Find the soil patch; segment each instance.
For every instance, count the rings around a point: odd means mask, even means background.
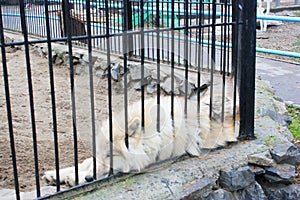
[[[17,162],[18,174],[21,191],[27,191],[35,189],[34,157],[30,108],[25,55],[24,51],[16,48],[6,48],[6,55],[9,79],[11,108]],[[39,57],[32,49],[30,52],[30,63],[32,78],[35,112],[35,117],[37,141],[37,148],[39,161],[40,177],[47,170],[55,169],[53,123],[52,117],[51,94],[49,74],[48,59]],[[74,164],[73,141],[73,134],[70,81],[70,76],[68,67],[61,65],[56,65],[53,67],[55,84],[57,123],[60,167],[66,167]],[[91,123],[90,118],[90,112],[89,83],[88,74],[78,76],[77,74],[74,78],[76,95],[80,96],[80,99],[76,99],[77,130],[79,137],[78,150],[79,162],[91,156],[91,154],[85,139],[90,132]],[[7,122],[7,115],[3,76],[0,76],[0,119],[2,123],[0,125],[0,187],[10,188],[14,188],[14,184],[9,134]],[[98,119],[105,119],[107,115],[107,103],[106,79],[99,78],[95,80],[95,85],[102,86],[95,89],[96,106],[95,111]],[[1,65],[0,74],[4,73]]]
[[[269,49],[287,51],[300,53],[300,22],[281,22],[280,25],[269,25],[266,32],[261,32],[259,28],[257,31],[257,47]],[[300,63],[300,58],[295,58],[276,55],[267,54],[259,53],[261,55],[271,58],[286,60],[294,62]],[[275,13],[271,13],[272,15],[281,16],[289,16],[291,17],[296,16],[300,17],[300,10],[295,10],[293,11],[284,11]]]

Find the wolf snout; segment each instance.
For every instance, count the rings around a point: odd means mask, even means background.
[[[93,176],[89,175],[85,176],[86,183],[87,182],[92,182],[94,180]]]

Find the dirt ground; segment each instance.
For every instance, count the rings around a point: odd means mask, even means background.
[[[15,48],[6,48],[6,55],[9,79],[11,107],[15,144],[19,182],[21,191],[29,191],[35,189],[35,178],[33,153],[33,141],[28,88],[25,55],[23,50]],[[46,170],[51,170],[55,169],[54,150],[54,141],[50,85],[48,59],[40,57],[33,49],[33,46],[30,51],[30,62],[32,77],[36,127],[37,143],[37,149],[39,162],[40,178]],[[53,65],[54,77],[57,120],[57,126],[59,149],[60,168],[74,165],[72,112],[71,101],[69,70],[66,66],[60,65]],[[91,142],[86,139],[91,138],[91,116],[89,80],[87,73],[83,73],[74,77],[75,86],[76,112],[76,119],[78,138],[78,150],[79,163],[92,155],[90,150]],[[1,122],[0,127],[0,188],[14,188],[12,163],[11,158],[9,133],[7,123],[6,101],[5,96],[3,76],[2,77],[3,69],[1,64],[0,73],[0,118]],[[100,122],[107,119],[107,83],[106,79],[95,76],[94,80],[95,92],[95,109],[96,121]],[[117,89],[113,88],[113,109],[120,109],[120,102]],[[129,94],[129,101],[135,101],[138,95]]]
[[[30,120],[27,80],[27,73],[24,65],[25,61],[24,50],[8,49],[7,56],[7,62],[9,78],[12,113],[13,126],[20,184],[21,191],[33,189],[35,179],[33,155],[32,145],[33,145],[32,137],[31,118]],[[43,59],[33,52],[30,55],[31,64],[35,106],[36,130],[38,146],[40,177],[45,170],[53,169],[55,165],[54,160],[54,148],[52,128],[51,103],[48,64],[47,58]],[[70,85],[68,77],[68,71],[62,66],[55,66],[54,73],[55,77],[56,97],[57,104],[56,105],[58,130],[60,163],[61,167],[66,167],[66,163],[74,163],[73,158],[66,155],[74,155],[71,149],[73,139],[71,137],[72,128],[71,119],[72,114],[70,110]],[[11,160],[9,134],[0,134],[0,139],[1,143],[0,150],[0,187],[10,188],[14,187]],[[3,75],[0,78],[0,117],[1,121],[0,128],[1,133],[8,133],[6,114],[6,108],[3,81]],[[79,142],[79,161],[89,156],[89,152],[86,148],[82,148],[83,143]],[[78,114],[79,118],[78,121],[82,121],[81,114]],[[88,97],[83,101],[87,104]],[[89,89],[84,88],[85,92]],[[2,72],[2,66],[0,70]],[[102,100],[105,101],[104,97]]]
[[[17,48],[6,48],[6,54],[10,91],[10,96],[13,127],[19,183],[21,191],[31,191],[35,189],[35,176],[32,128],[31,119],[25,55],[24,50]],[[54,136],[53,132],[52,107],[48,60],[49,59],[40,57],[31,46],[30,55],[30,64],[32,77],[36,128],[38,160],[39,164],[40,180],[45,171],[55,169]],[[53,65],[56,105],[60,168],[69,167],[74,165],[72,110],[71,101],[69,67],[62,65]],[[87,141],[91,138],[91,109],[89,80],[88,73],[82,73],[74,76],[75,87],[76,111],[76,119],[78,138],[78,154],[79,162],[92,156],[91,149],[91,141]],[[2,62],[2,55],[0,58],[1,65],[0,72],[0,118],[1,122],[0,127],[0,188],[14,188],[14,183],[9,133],[8,129],[7,120],[6,101],[5,97]],[[96,121],[100,123],[108,118],[108,103],[107,80],[98,76],[94,76],[95,108]],[[113,98],[112,102],[113,111],[123,109],[123,95],[118,82],[113,85]],[[128,101],[133,102],[140,98],[140,92],[131,89],[128,93]],[[46,185],[42,181],[40,185]]]
[[[271,25],[269,25],[266,32],[260,31],[260,29],[257,30],[257,47],[269,49],[279,50],[300,53],[300,22],[281,22],[277,25],[272,25],[274,22],[270,21]],[[282,56],[267,54],[259,53],[259,54],[267,57],[290,61],[300,63],[300,58],[294,58]],[[300,9],[293,11],[284,11],[275,13],[271,13],[272,15],[283,16],[300,16]]]
[[[25,66],[25,57],[24,51],[16,48],[12,49],[7,48],[7,62],[9,78],[10,90],[14,135],[18,167],[19,178],[21,191],[29,191],[35,189],[35,177],[32,145],[33,145],[27,82],[27,74]],[[40,176],[47,170],[55,169],[52,117],[48,62],[47,58],[42,58],[32,51],[30,57],[31,64],[34,95],[35,114],[38,148]],[[59,143],[59,149],[60,167],[68,167],[70,163],[74,163],[73,154],[72,120],[70,87],[69,74],[66,66],[54,66],[56,100],[57,124]],[[300,23],[283,22],[281,25],[273,26],[269,26],[266,32],[257,31],[257,46],[265,48],[296,52],[300,52]],[[75,90],[80,99],[76,98],[77,119],[77,124],[81,124],[77,128],[79,135],[79,162],[92,155],[88,147],[89,142],[85,140],[91,132],[90,112],[89,83],[86,75],[75,76]],[[0,187],[9,188],[14,188],[13,173],[11,162],[10,143],[10,139],[8,134],[6,104],[3,76],[0,76],[0,118],[1,122],[0,127]],[[107,115],[107,90],[100,86],[107,86],[107,82],[103,79],[98,78],[94,80],[96,85],[100,87],[95,88],[96,115],[98,119],[106,119]],[[300,59],[290,58],[279,56],[260,54],[268,57],[292,61],[300,63]],[[275,13],[278,15],[297,15],[300,11],[284,11],[286,12]],[[134,94],[129,94],[130,98],[136,98]],[[1,66],[0,73],[2,74],[3,70]]]

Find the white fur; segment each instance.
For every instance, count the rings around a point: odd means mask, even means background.
[[[199,115],[197,111],[197,102],[189,99],[187,110],[188,116],[184,114],[184,98],[175,98],[174,122],[171,118],[171,97],[161,97],[160,112],[160,132],[157,131],[157,106],[155,97],[145,101],[145,125],[144,130],[141,126],[141,102],[137,102],[129,106],[128,111],[128,121],[129,149],[125,145],[125,132],[124,111],[113,115],[113,166],[114,170],[123,172],[140,171],[152,163],[188,153],[193,156],[200,156],[200,146],[206,147],[202,140],[214,140],[214,147],[223,144],[227,141],[235,140],[235,137],[227,138],[230,135],[234,135],[232,125],[224,126],[218,122],[214,124],[209,120],[208,113],[208,103],[204,100],[201,101],[201,111]],[[100,178],[108,174],[110,161],[109,152],[109,124],[108,120],[98,127],[96,139],[97,155],[97,177]],[[79,184],[84,183],[86,175],[92,175],[92,157],[79,164]],[[60,178],[61,182],[71,186],[75,185],[75,178],[74,167],[60,169]],[[55,170],[45,172],[43,179],[50,184],[55,184],[56,177]],[[214,135],[210,133],[216,128]],[[228,133],[223,133],[226,128]]]

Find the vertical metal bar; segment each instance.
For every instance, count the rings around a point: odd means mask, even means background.
[[[62,14],[61,16],[62,22],[61,24],[63,27],[62,31],[61,29],[62,37],[66,37],[66,26],[67,28],[66,20],[66,13],[67,11],[65,5],[66,4],[66,0],[62,0],[61,5],[61,7],[62,11],[61,9]]]
[[[207,3],[208,7],[208,24],[209,26],[207,28],[207,41],[210,41],[211,39],[211,16],[212,18],[211,9],[211,3],[209,3],[211,2]],[[207,68],[210,69],[211,58],[210,57],[211,52],[210,51],[211,46],[210,42],[208,42],[207,49]]]
[[[65,1],[64,8],[65,6],[66,13],[64,14],[66,18],[66,32],[69,55],[70,75],[69,73],[70,81],[70,86],[71,92],[70,90],[71,95],[72,111],[72,121],[73,131],[74,151],[74,156],[75,176],[75,183],[77,186],[79,182],[78,165],[78,145],[77,132],[76,115],[75,92],[74,73],[73,57],[72,42],[72,21],[70,11],[70,5],[69,1]]]
[[[153,33],[152,36],[152,46],[153,44],[152,53],[152,60],[155,60],[155,53],[154,50],[155,52],[154,43],[154,39],[155,35]],[[151,5],[151,10],[152,14],[151,12],[152,20],[152,22],[155,21],[155,17],[154,12],[155,8],[154,10],[154,5],[153,0],[152,0]]]
[[[199,63],[198,62],[199,57],[197,56],[199,51],[199,39],[198,35],[199,33],[200,35],[199,30],[200,29],[196,28],[195,36],[196,40],[195,49],[195,56],[194,56],[195,58],[194,59],[195,67],[198,66]],[[201,1],[197,2],[195,2],[196,19],[196,25],[200,25],[202,23],[198,20],[200,20],[200,12],[199,8]]]
[[[91,111],[91,115],[92,135],[92,145],[93,165],[93,178],[95,179],[97,178],[96,171],[97,168],[96,163],[97,163],[96,160],[96,137],[95,118],[95,112],[94,93],[94,87],[93,70],[92,51],[92,47],[91,28],[91,15],[90,8],[91,10],[90,0],[86,0],[86,7],[87,31],[87,43],[88,47],[89,73],[90,94]]]
[[[105,8],[106,26],[106,38],[107,52],[106,50],[107,56],[107,60],[108,78],[108,103],[109,121],[109,132],[110,150],[110,167],[109,176],[114,174],[113,166],[113,131],[112,112],[112,92],[111,73],[111,69],[110,50],[110,38],[109,25],[110,27],[109,18],[109,13],[108,0],[105,0]]]
[[[22,31],[24,39],[25,57],[26,61],[27,77],[28,90],[29,94],[30,110],[31,117],[32,135],[33,140],[34,160],[35,169],[36,183],[36,189],[37,195],[39,198],[40,194],[39,171],[38,157],[37,146],[36,129],[35,118],[35,113],[34,102],[33,89],[31,72],[30,55],[29,46],[28,35],[28,31],[26,23],[25,11],[24,2],[20,0],[19,4],[20,8],[20,15],[21,19]]]
[[[232,37],[233,33],[231,32],[230,31],[230,27],[229,29],[230,25],[229,24],[225,25],[227,26],[227,37],[228,35],[227,44],[225,45],[229,45],[227,47],[227,76],[229,76],[232,72],[232,65],[231,67],[231,71],[230,68],[230,54],[232,54],[232,52],[231,52],[229,47],[230,43],[231,40],[232,42]],[[229,23],[232,21],[233,17],[230,18],[230,7],[232,7],[232,3],[230,0],[229,4],[227,0],[226,4],[228,8],[227,9],[226,17],[227,21],[227,23]],[[230,20],[231,18],[231,21]]]
[[[140,18],[141,30],[140,29],[141,37],[141,126],[144,127],[145,123],[145,113],[144,109],[145,105],[145,93],[144,89],[145,87],[144,70],[145,51],[144,36],[144,21],[143,17],[144,15],[144,11],[143,7],[144,3],[143,0],[140,0],[140,10],[141,10],[140,14]]]
[[[170,47],[170,31],[167,31],[167,61],[169,64],[170,60],[170,51],[169,53]],[[169,1],[165,4],[167,4],[167,14],[165,15],[169,16],[166,18],[168,18],[167,23],[167,27],[170,28],[170,18],[169,20],[170,15],[170,11],[169,7],[170,9],[170,4],[171,2]],[[165,60],[165,58],[161,58],[163,59],[164,62]]]
[[[224,21],[225,15],[224,17],[224,12],[223,3],[221,6],[221,17],[220,15],[221,23],[222,25],[220,26],[221,30],[221,35],[220,40],[221,38],[220,56],[220,74],[224,73],[223,72],[223,66],[224,68],[223,62],[225,58],[224,53],[225,52],[227,52],[222,50],[225,48],[224,45],[225,44],[224,41],[226,36],[226,32],[224,32]],[[219,9],[220,9],[219,5],[217,7],[217,11],[219,12],[218,8]],[[224,55],[224,59],[223,57]]]
[[[123,21],[126,21],[128,29],[127,31],[131,30],[133,29],[132,18],[132,4],[131,0],[128,0],[127,3],[127,16],[125,20]],[[128,51],[127,49],[128,53],[128,56],[131,57],[133,56],[133,35],[131,34],[132,35],[128,35],[127,42],[128,40]]]
[[[204,15],[203,14],[203,3],[201,0],[199,3],[199,23],[199,28],[198,35],[199,33],[198,40],[198,45],[197,45],[199,50],[198,51],[198,61],[197,78],[197,86],[198,90],[197,95],[197,111],[200,112],[200,96],[201,78],[201,68],[203,64],[203,62],[201,62],[203,59],[203,46],[200,44],[203,44],[203,40],[202,37],[203,33],[202,28],[202,23]]]
[[[11,106],[10,97],[10,93],[8,75],[7,63],[5,46],[3,22],[2,13],[2,7],[0,4],[0,33],[1,53],[2,57],[3,77],[5,89],[6,106],[7,112],[7,116],[9,132],[10,144],[12,163],[13,167],[14,181],[16,200],[20,200],[20,190],[19,186],[18,173],[16,157],[15,145],[14,134],[12,118]]]
[[[226,63],[226,59],[227,37],[227,23],[228,15],[227,11],[228,7],[227,0],[225,0],[225,9],[223,9],[224,4],[223,6],[222,4],[222,14],[224,11],[223,17],[224,19],[222,27],[223,25],[224,27],[224,42],[223,55],[223,59],[224,59],[222,64],[222,82],[223,80],[222,89],[222,108],[221,121],[224,122],[225,114],[225,83]]]
[[[156,41],[157,45],[156,49],[157,57],[157,120],[157,131],[160,132],[160,37],[159,28],[160,24],[159,7],[159,0],[156,0],[156,16],[157,14],[156,21]]]
[[[255,61],[256,53],[255,49],[256,45],[256,11],[257,1],[243,1],[243,14],[242,18],[243,20],[241,44],[241,57],[239,58],[242,62],[238,69],[239,70],[238,75],[240,75],[238,78],[240,85],[240,129],[239,138],[240,140],[247,139],[254,139],[254,119],[255,89]]]
[[[161,57],[162,61],[166,56],[165,55],[164,49],[165,49],[164,45],[165,47],[165,43],[163,39],[160,45],[161,45],[161,51],[160,49],[161,53]],[[167,23],[164,21],[164,13],[163,11],[158,13],[157,14],[159,20],[160,18],[162,26],[165,26],[163,25]],[[161,7],[164,11],[165,8],[163,7],[166,5],[165,1],[162,1],[161,3]],[[162,36],[164,33],[164,31],[162,31]],[[166,9],[168,9],[167,7]],[[161,14],[161,18],[160,16]]]
[[[188,87],[188,35],[189,31],[188,26],[188,0],[185,0],[184,3],[184,38],[184,59],[185,77],[185,93],[184,110],[184,114],[187,115],[187,109]]]
[[[204,28],[202,28],[200,39],[201,39],[201,48],[200,46],[201,50],[201,62],[200,67],[201,65],[201,70],[203,70],[204,62],[204,50],[203,52],[204,46]],[[202,16],[203,17],[201,23],[205,24],[203,23],[205,23],[205,19],[204,10],[205,2],[204,4],[202,0],[201,2],[201,5],[200,5]]]
[[[56,188],[57,192],[60,191],[60,184],[59,165],[59,159],[58,140],[57,124],[56,107],[55,88],[54,83],[53,64],[52,51],[51,36],[50,23],[48,5],[49,5],[48,1],[45,1],[44,4],[45,7],[46,27],[47,44],[48,50],[48,63],[49,69],[50,87],[51,93],[52,113],[52,119],[53,123],[52,128],[53,126],[54,142],[55,159],[56,179]]]
[[[148,34],[147,37],[147,43],[146,41],[147,45],[147,59],[150,59],[150,34]],[[149,20],[149,18],[146,25],[146,26],[148,30],[151,26]],[[147,3],[146,12],[148,16],[149,10],[149,4]]]
[[[171,0],[171,17],[172,15],[171,22],[171,57],[171,117],[173,121],[174,119],[174,75],[175,51],[175,37],[174,39],[175,33],[175,29],[174,31],[175,25],[175,10],[174,12],[175,6],[175,0]]]
[[[114,10],[113,12],[112,18],[113,23],[113,27],[112,25],[113,29],[112,30],[114,34],[117,32],[116,25],[116,15]],[[117,38],[120,38],[118,37],[113,37],[114,41],[115,42],[111,41],[111,42],[115,44],[114,45],[113,51],[116,53],[121,53],[121,52],[117,50]],[[110,2],[111,6],[114,5],[118,6],[117,4],[119,3],[116,1],[111,0]],[[120,46],[119,44],[118,42],[118,46]]]
[[[190,52],[189,55],[188,60],[189,64],[187,65],[191,66],[192,58],[191,60],[192,52],[191,54],[192,50],[192,41],[191,43],[192,39],[193,29],[190,29],[189,34],[189,41],[188,39],[189,43],[189,47],[188,50],[189,48],[188,52]],[[190,2],[188,3],[189,9],[189,14],[190,12],[189,17],[190,21],[189,19],[189,25],[192,25],[192,21],[191,16],[192,18],[191,14],[192,16],[191,12],[192,14],[192,2]]]
[[[128,98],[127,83],[128,79],[127,75],[128,75],[127,71],[128,71],[127,65],[128,45],[128,36],[127,32],[129,28],[127,18],[128,20],[128,12],[129,0],[125,0],[123,1],[124,11],[124,18],[123,29],[124,29],[123,36],[123,53],[124,77],[124,109],[125,135],[125,144],[128,149],[129,147],[129,141],[128,136],[129,138],[128,131]]]
[[[232,75],[234,79],[234,94],[233,99],[234,97],[233,108],[233,120],[235,123],[236,119],[236,111],[237,93],[237,61],[239,56],[238,55],[238,44],[239,38],[238,40],[239,24],[239,0],[232,0],[232,19],[234,23],[233,22],[232,29],[232,56],[231,54]]]
[[[177,53],[178,57],[177,55],[177,61],[178,65],[179,65],[183,64],[181,62],[181,41],[176,42],[178,43],[178,48]],[[183,2],[184,5],[184,2],[177,1],[178,12],[178,16],[181,16],[180,12],[181,8],[182,7],[180,7]],[[181,20],[178,20],[178,26],[180,27],[181,25]],[[179,31],[177,32],[181,33],[182,30],[180,28]],[[181,35],[180,33],[179,35]]]
[[[210,102],[209,115],[210,119],[212,117],[213,107],[214,95],[213,97],[214,87],[214,80],[215,64],[216,58],[215,60],[216,54],[215,56],[216,52],[215,42],[216,38],[216,0],[213,0],[212,3],[212,37],[211,54],[211,61],[210,78],[211,83],[210,90]]]

